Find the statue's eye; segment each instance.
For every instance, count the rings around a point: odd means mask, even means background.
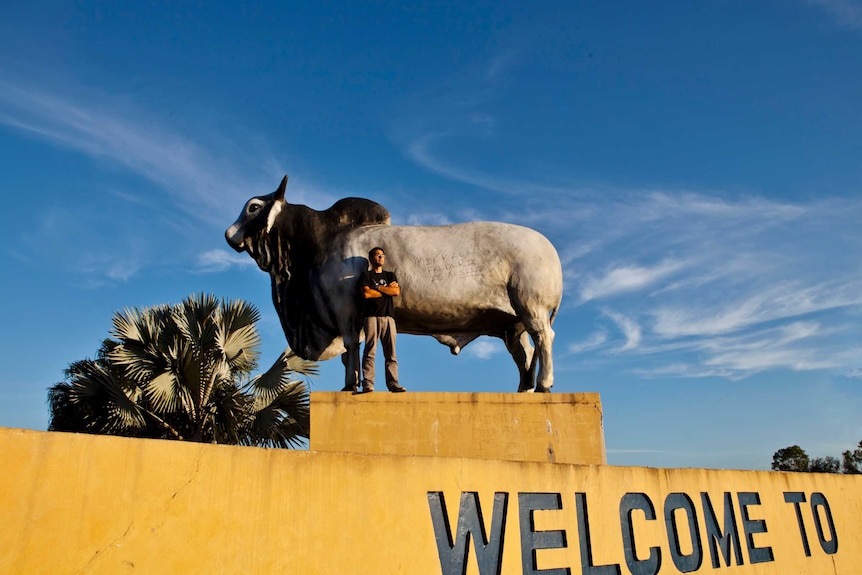
[[[247,211],[250,213],[254,213],[260,210],[261,206],[261,204],[257,203],[253,203],[248,206],[248,207]]]

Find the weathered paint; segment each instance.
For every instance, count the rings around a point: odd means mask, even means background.
[[[695,573],[725,572],[731,574],[856,574],[862,562],[862,478],[855,476],[691,469],[630,468],[479,459],[279,450],[0,429],[0,451],[4,464],[0,479],[0,574],[182,574],[291,573],[472,574],[484,573],[561,575],[568,572],[593,575]]]
[[[601,402],[598,393],[540,394],[491,393],[407,393],[393,394],[384,391],[357,395],[341,392],[316,392],[311,394],[311,450],[396,455],[411,455],[586,464],[606,464]]]

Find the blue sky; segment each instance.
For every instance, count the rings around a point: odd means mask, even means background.
[[[812,456],[839,455],[862,440],[862,238],[857,230],[862,219],[862,0],[717,0],[644,4],[639,2],[301,3],[148,2],[124,5],[86,2],[6,2],[0,5],[0,172],[5,221],[0,344],[0,426],[46,429],[46,392],[71,361],[94,356],[116,310],[176,301],[200,290],[252,302],[262,311],[263,368],[276,359],[285,342],[270,300],[269,280],[247,256],[232,253],[222,236],[248,197],[272,192],[289,173],[288,200],[322,210],[342,196],[366,196],[387,206],[397,224],[432,224],[482,220],[517,222],[535,228],[552,240],[564,261],[565,294],[555,326],[556,392],[598,391],[602,396],[609,463],[661,467],[768,468],[775,449],[798,443]],[[456,358],[430,337],[401,336],[398,343],[402,383],[412,391],[515,391],[517,372],[499,340],[481,338]],[[313,390],[341,388],[341,363],[325,362]]]

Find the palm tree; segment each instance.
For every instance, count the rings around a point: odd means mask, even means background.
[[[292,374],[301,374],[307,377],[318,373],[317,363],[300,357],[288,348],[268,371],[251,379],[244,389],[254,399],[251,411],[253,415],[239,444],[278,447],[299,447],[305,444],[300,438],[307,439],[309,434],[309,394],[307,385],[302,381],[290,378]]]
[[[255,307],[240,300],[224,301],[208,294],[196,294],[177,305],[163,305],[141,310],[134,308],[114,315],[111,334],[116,340],[105,340],[95,360],[75,361],[66,371],[66,380],[50,388],[51,429],[235,444],[289,447],[301,446],[309,428],[309,387],[296,374],[306,377],[317,374],[317,364],[303,360],[287,349],[266,373],[248,379],[257,364],[259,339],[255,324],[260,316]]]

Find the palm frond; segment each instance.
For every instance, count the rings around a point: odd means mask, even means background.
[[[220,308],[221,314],[219,340],[219,344],[226,358],[231,364],[234,374],[244,376],[257,367],[260,338],[255,325],[260,318],[258,310],[252,305],[240,300],[223,301]]]
[[[289,371],[308,377],[317,376],[319,373],[319,364],[315,361],[303,359],[299,356],[290,348],[286,348],[286,349],[282,356]]]
[[[209,407],[211,419],[211,436],[209,440],[222,444],[239,445],[248,434],[251,423],[253,399],[233,384],[218,385],[213,392]]]
[[[99,433],[120,433],[146,426],[144,416],[137,402],[140,391],[137,387],[127,385],[116,378],[112,372],[96,361],[86,360],[77,363],[77,369],[70,382],[69,400],[77,409],[83,423],[89,431]]]
[[[317,362],[303,359],[297,355],[290,348],[286,348],[279,357],[267,371],[252,378],[246,386],[255,395],[264,395],[268,392],[276,391],[283,385],[291,380],[291,375],[297,374],[306,378],[318,375],[319,370]]]
[[[229,362],[234,373],[245,375],[249,373],[256,367],[259,355],[257,349],[259,347],[260,339],[258,332],[254,325],[247,325],[230,329],[226,327],[220,327],[217,339],[219,347],[225,358]]]
[[[247,443],[254,445],[286,448],[291,447],[295,448],[304,446],[309,435],[310,421],[310,396],[308,388],[303,381],[286,382],[275,394],[267,397],[261,395],[255,396],[254,416]]]
[[[71,384],[67,382],[60,382],[49,388],[48,394],[48,401],[50,416],[48,431],[57,431],[78,432],[85,431],[85,426],[80,417],[76,409],[75,405],[70,398]]]
[[[133,308],[128,308],[121,312],[116,312],[112,319],[113,328],[110,333],[122,343],[129,341],[136,341],[144,345],[153,345],[157,343],[165,327],[165,319],[170,310],[169,306],[162,305],[143,309]]]
[[[251,379],[246,387],[254,398],[252,423],[246,443],[253,445],[280,447],[303,447],[308,436],[310,421],[309,415],[310,393],[305,381],[292,379],[295,373],[302,371],[304,375],[316,373],[316,363],[303,361],[289,349],[284,351],[267,371]]]
[[[164,371],[151,378],[143,387],[143,391],[154,412],[158,414],[166,414],[186,410],[193,413],[197,402],[193,400],[188,390],[181,385],[175,373],[171,371]]]
[[[219,312],[219,300],[211,294],[199,293],[188,297],[180,304],[174,307],[172,311],[172,318],[175,325],[185,339],[189,342],[196,352],[212,349],[216,347],[217,328]]]
[[[143,383],[151,379],[154,373],[165,371],[169,365],[169,360],[157,347],[142,344],[136,340],[130,340],[113,348],[108,354],[108,358],[111,364],[123,369],[125,376],[136,382]]]
[[[235,299],[222,302],[221,307],[223,324],[230,329],[235,329],[250,325],[255,325],[260,319],[260,314],[255,306],[240,299]]]

